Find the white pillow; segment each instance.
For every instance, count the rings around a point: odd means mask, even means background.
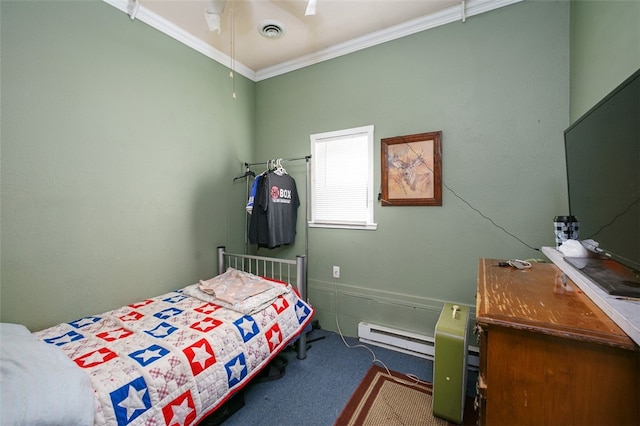
[[[88,375],[70,359],[58,347],[39,341],[24,325],[5,323],[0,323],[0,425],[75,425],[89,426],[94,424],[94,397]]]

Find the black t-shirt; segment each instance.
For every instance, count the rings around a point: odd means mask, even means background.
[[[281,176],[275,173],[268,173],[260,178],[259,186],[254,201],[254,206],[250,222],[249,239],[250,244],[256,244],[260,247],[274,248],[281,245],[292,244],[295,240],[296,231],[297,211],[300,204],[295,181],[291,176],[285,174]]]

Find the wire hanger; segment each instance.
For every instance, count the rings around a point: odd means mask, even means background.
[[[245,164],[245,168],[246,166],[245,173],[241,176],[239,176],[233,179],[234,183],[237,180],[246,178],[246,177],[250,176],[255,177],[255,173],[249,169],[251,168],[249,166],[246,162]]]
[[[287,172],[282,165],[282,158],[275,160],[276,165],[274,170],[274,174],[275,173],[280,176],[283,176],[287,174]]]
[[[267,167],[265,171],[261,174],[263,175],[267,175],[266,174],[271,172],[273,168],[273,161],[275,160],[268,160],[266,163]]]

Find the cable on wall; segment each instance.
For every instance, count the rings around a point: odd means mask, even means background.
[[[508,235],[515,239],[528,248],[537,251],[541,250],[528,244],[518,237],[512,233],[508,231],[503,227],[499,225],[492,219],[483,213],[477,208],[470,204],[470,203],[460,196],[452,189],[445,184],[444,179],[442,183],[446,189],[450,191],[453,195],[464,203],[483,218],[488,221],[497,228],[501,230]]]
[[[513,238],[528,248],[535,251],[541,251],[540,248],[535,247],[527,243],[517,236],[496,223],[493,219],[486,215],[481,211],[465,199],[459,195],[450,187],[446,183],[443,177],[442,182],[442,186],[453,194],[457,198],[467,205],[470,209],[474,211],[483,218],[489,222],[495,227],[503,231],[504,233]],[[380,192],[378,196],[378,201],[381,201],[389,205],[393,205],[393,203],[387,200],[383,200]],[[423,158],[421,161],[430,172],[434,173],[433,169],[429,167],[429,166]],[[413,151],[417,156],[418,154],[408,142],[404,142],[411,151]]]

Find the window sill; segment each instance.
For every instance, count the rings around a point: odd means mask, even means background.
[[[377,230],[377,223],[359,224],[349,224],[327,223],[322,223],[308,222],[308,226],[311,228],[327,228],[340,229],[363,230]]]

